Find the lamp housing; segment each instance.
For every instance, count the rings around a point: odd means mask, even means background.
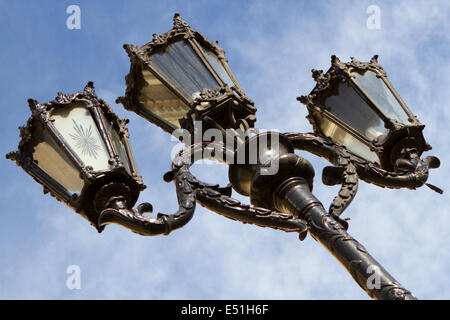
[[[325,73],[321,70],[312,70],[312,75],[317,84],[308,96],[303,96],[296,98],[307,106],[308,112],[308,119],[312,125],[315,132],[329,138],[335,142],[344,146],[352,153],[368,161],[376,164],[381,168],[388,171],[396,171],[404,163],[403,159],[419,158],[423,152],[432,149],[425,140],[422,132],[425,127],[410,110],[388,79],[386,73],[377,61],[378,56],[374,56],[369,62],[360,62],[354,58],[348,63],[341,62],[334,54],[331,59],[331,68]]]
[[[165,131],[171,133],[176,129],[181,128],[193,131],[194,121],[202,121],[203,131],[209,128],[232,129],[240,128],[245,130],[252,127],[256,120],[254,103],[248,98],[228,65],[224,50],[220,48],[217,41],[210,42],[200,33],[191,29],[189,25],[176,13],[173,19],[174,27],[165,34],[153,34],[153,40],[142,46],[136,46],[125,43],[124,47],[130,58],[131,62],[130,71],[126,78],[127,87],[125,96],[117,99],[117,103],[122,103],[126,109],[134,112],[160,127]]]
[[[21,139],[17,151],[9,153],[7,157],[15,162],[44,187],[44,193],[49,193],[57,199],[63,202],[85,218],[100,232],[105,228],[98,224],[98,216],[112,198],[122,197],[129,208],[133,206],[139,194],[145,187],[138,172],[129,141],[129,134],[126,127],[127,119],[120,119],[102,99],[98,99],[95,93],[93,83],[89,82],[83,91],[68,95],[59,92],[55,100],[42,104],[32,99],[27,100],[32,114],[25,126],[19,128]]]

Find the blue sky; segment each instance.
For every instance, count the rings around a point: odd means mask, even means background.
[[[121,46],[125,43],[141,45],[151,40],[153,33],[164,33],[172,27],[172,18],[175,11],[210,40],[219,40],[238,79],[257,107],[257,128],[310,132],[305,109],[295,98],[310,91],[314,84],[310,75],[311,68],[328,70],[332,53],[346,61],[353,56],[364,62],[376,54],[392,82],[410,108],[426,126],[424,134],[433,149],[425,155],[437,155],[441,160],[441,168],[431,171],[429,181],[445,190],[444,195],[439,195],[425,187],[414,191],[383,189],[361,182],[357,197],[343,215],[351,218],[349,230],[395,278],[418,297],[424,299],[450,299],[450,282],[448,271],[450,264],[448,209],[450,184],[448,180],[450,151],[448,145],[450,59],[450,4],[446,1],[370,1],[122,1],[0,1],[0,32],[3,48],[0,52],[2,68],[0,105],[2,109],[1,154],[16,150],[19,139],[17,127],[24,124],[30,115],[26,100],[31,97],[41,102],[52,100],[58,91],[73,93],[82,89],[89,80],[94,81],[98,95],[107,101],[118,115],[130,119],[129,129],[138,167],[148,188],[141,194],[139,202],[152,202],[155,212],[173,213],[176,209],[176,197],[173,185],[163,182],[162,176],[170,167],[170,152],[175,143],[158,128],[115,104],[115,98],[123,94],[130,61]],[[358,287],[340,264],[319,244],[310,237],[300,243],[295,235],[251,226],[228,220],[199,206],[193,219],[188,225],[166,237],[141,237],[113,224],[100,235],[87,222],[62,204],[42,192],[42,188],[12,162],[3,158],[0,162],[3,181],[0,197],[2,220],[0,227],[0,298],[9,299],[367,299],[367,295]],[[322,186],[320,176],[321,170],[328,163],[311,155],[300,153],[312,162],[316,170],[314,193],[328,207],[339,188]],[[226,185],[227,168],[223,165],[197,165],[192,169],[202,180]],[[81,30],[66,29],[66,8],[73,3],[81,7]],[[68,265],[78,265],[81,270],[81,290],[68,290],[66,285]],[[380,6],[381,26],[379,30],[367,29],[368,5]]]

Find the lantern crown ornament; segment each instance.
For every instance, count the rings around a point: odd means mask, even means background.
[[[136,113],[170,133],[179,128],[186,129],[193,132],[193,121],[203,121],[203,131],[209,128],[228,129],[247,129],[254,126],[256,109],[253,102],[248,98],[228,65],[224,50],[220,48],[217,41],[210,42],[200,33],[191,29],[189,25],[176,13],[173,19],[173,28],[164,34],[153,34],[153,40],[142,46],[136,46],[125,43],[124,47],[130,58],[131,62],[130,71],[126,78],[127,89],[124,97],[119,97],[116,102],[123,104],[125,108]]]

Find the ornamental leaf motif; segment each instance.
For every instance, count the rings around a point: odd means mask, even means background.
[[[92,136],[92,127],[90,124],[88,128],[84,128],[81,124],[79,124],[74,120],[72,119],[74,125],[73,129],[75,130],[75,134],[69,134],[71,138],[75,141],[75,147],[81,150],[82,154],[90,157],[97,160],[98,152],[101,148],[97,143],[97,139]]]

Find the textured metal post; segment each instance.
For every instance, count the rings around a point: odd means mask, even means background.
[[[366,291],[371,298],[382,300],[416,300],[415,296],[399,284],[367,251],[361,244],[348,234],[341,224],[328,214],[319,200],[311,193],[308,185],[303,178],[296,177],[285,180],[273,193],[275,207],[282,212],[288,212],[308,222],[310,235],[328,249],[349,272],[362,289]]]

